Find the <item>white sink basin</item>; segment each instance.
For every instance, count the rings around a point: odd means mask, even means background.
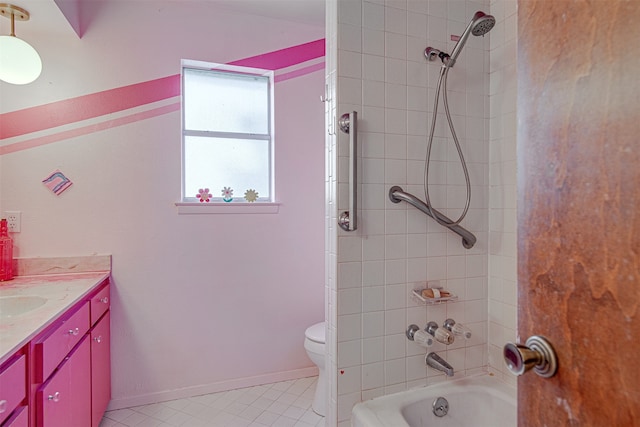
[[[0,297],[0,318],[6,318],[21,315],[27,313],[40,307],[46,303],[48,299],[38,296],[7,296],[3,297]]]

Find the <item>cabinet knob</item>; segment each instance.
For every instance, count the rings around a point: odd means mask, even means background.
[[[56,392],[52,395],[49,395],[48,398],[49,401],[58,402],[60,399],[60,392]]]
[[[95,342],[100,343],[101,343],[102,339],[102,336],[98,336],[93,338]]]
[[[104,297],[100,299],[99,302],[101,302],[105,304],[108,304],[109,300],[109,298],[108,297]]]
[[[69,335],[74,335],[74,336],[79,334],[79,328],[74,328],[76,329],[70,329],[68,332]]]
[[[7,406],[7,401],[5,400],[0,400],[0,414],[6,412]]]

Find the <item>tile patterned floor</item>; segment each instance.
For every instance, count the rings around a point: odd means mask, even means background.
[[[311,408],[317,377],[299,379],[193,397],[106,412],[99,427],[168,427],[173,426],[196,427],[262,427],[266,426],[277,427],[325,427],[324,418],[314,413]]]

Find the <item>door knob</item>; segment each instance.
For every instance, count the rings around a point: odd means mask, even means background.
[[[503,354],[504,360],[510,372],[517,376],[522,375],[529,370],[533,368],[534,372],[540,376],[547,378],[552,377],[557,372],[557,358],[554,350],[550,343],[543,337],[539,336],[530,336],[524,345],[520,344],[508,343],[503,347]]]

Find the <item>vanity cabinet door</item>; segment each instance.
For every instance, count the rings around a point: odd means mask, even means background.
[[[4,427],[29,427],[28,420],[28,407],[22,406],[15,411],[11,417],[7,420],[5,424],[1,425]]]
[[[26,398],[26,355],[14,356],[13,360],[9,362],[7,366],[0,371],[0,424],[11,415],[12,411]]]
[[[45,337],[40,339],[35,346],[37,370],[36,371],[36,380],[39,382],[46,380],[63,359],[82,338],[89,330],[90,309],[88,303],[85,303],[74,312],[67,317],[56,322],[56,327]]]
[[[91,325],[94,325],[100,318],[110,307],[110,287],[108,283],[107,285],[101,288],[90,300],[90,309]]]
[[[91,426],[91,356],[90,341],[87,334],[76,348],[57,369],[47,382],[42,385],[36,395],[37,415],[36,427],[50,427]]]
[[[109,310],[91,331],[91,377],[92,399],[92,427],[98,427],[109,402],[111,394],[110,381],[111,372],[110,367],[110,313]]]

